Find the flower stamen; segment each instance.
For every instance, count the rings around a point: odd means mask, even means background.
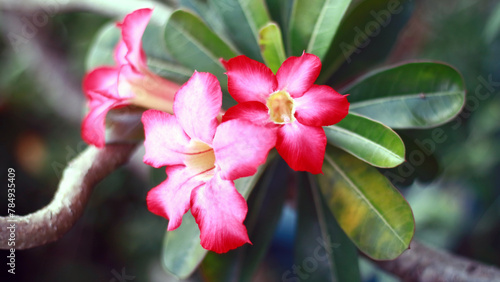
[[[199,140],[191,139],[188,148],[184,162],[187,168],[195,173],[197,178],[201,180],[208,180],[212,178],[214,174],[215,162],[215,154],[213,148],[209,145]]]
[[[269,114],[270,118],[274,123],[279,124],[291,123],[296,120],[294,116],[295,112],[295,107],[293,99],[288,92],[284,90],[280,90],[270,95],[270,96],[267,100],[266,106],[267,106],[269,110]]]

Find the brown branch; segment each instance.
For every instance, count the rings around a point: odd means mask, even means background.
[[[0,217],[0,249],[9,249],[13,246],[17,249],[26,249],[31,248],[52,242],[60,238],[71,229],[71,228],[81,216],[87,203],[94,186],[104,178],[128,160],[137,145],[121,144],[119,145],[109,145],[104,148],[100,149],[93,147],[89,147],[77,157],[71,161],[64,171],[57,191],[52,201],[45,207],[33,213],[24,216],[10,217]],[[10,229],[6,229],[13,224],[15,225],[15,246],[8,245],[10,233]]]
[[[496,281],[500,281],[500,269],[461,257],[449,253],[425,246],[420,243],[413,241],[411,244],[411,248],[396,259],[391,261],[374,261],[382,269],[399,277],[404,281]]]

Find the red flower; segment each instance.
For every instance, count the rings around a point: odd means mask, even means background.
[[[172,112],[173,96],[180,86],[160,77],[148,70],[146,63],[146,55],[142,48],[141,38],[152,14],[152,9],[139,9],[126,16],[123,22],[116,25],[122,30],[122,38],[116,47],[114,56],[117,66],[104,66],[89,72],[85,77],[83,83],[83,90],[88,100],[89,106],[89,111],[82,124],[82,138],[88,143],[100,147],[105,146],[105,121],[107,112],[112,109],[130,105],[134,105],[146,108],[151,108],[169,112]]]
[[[267,127],[274,128],[277,139],[276,147],[279,153],[293,170],[308,171],[315,174],[321,173],[326,145],[326,136],[322,127],[337,123],[347,115],[349,106],[347,95],[343,96],[328,86],[314,84],[321,70],[321,63],[319,58],[312,54],[305,53],[299,57],[290,57],[284,62],[275,75],[268,67],[243,55],[231,59],[227,62],[223,62],[227,70],[229,92],[239,104],[229,109],[223,117],[223,122],[238,118],[242,118]]]
[[[276,136],[271,129],[262,128],[247,121],[238,119],[219,124],[217,119],[222,103],[222,93],[216,77],[212,74],[195,72],[186,84],[176,93],[173,108],[175,115],[153,110],[145,111],[142,118],[145,131],[145,151],[144,162],[156,168],[166,166],[167,179],[148,193],[147,200],[148,208],[151,212],[169,219],[168,230],[174,230],[180,226],[183,215],[190,209],[200,228],[201,245],[206,249],[222,253],[250,242],[243,222],[247,212],[247,205],[244,199],[235,188],[233,180],[238,178],[252,175],[256,172],[259,165],[265,162],[268,152],[276,144]]]

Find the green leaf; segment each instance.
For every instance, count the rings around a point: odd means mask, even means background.
[[[236,56],[236,52],[203,23],[201,19],[195,15],[183,10],[177,10],[171,16],[167,23],[165,30],[165,40],[167,49],[175,59],[185,66],[198,71],[209,72],[217,76],[222,88],[227,90],[227,78],[224,74],[225,70],[219,59],[222,58],[227,60]],[[235,104],[234,100],[225,92],[223,107],[228,108]]]
[[[395,66],[375,71],[361,78],[340,92],[350,94],[349,99],[351,103],[350,111],[360,114],[379,121],[392,128],[427,128],[437,126],[454,118],[461,110],[465,101],[465,88],[462,76],[453,67],[443,64],[428,62],[418,62]]]
[[[194,71],[179,64],[157,59],[153,57],[148,57],[147,64],[150,70],[158,75],[175,82],[182,84],[188,80],[193,74]]]
[[[356,248],[350,240],[340,228],[330,211],[322,199],[318,188],[311,174],[301,173],[299,180],[298,201],[298,216],[297,231],[295,243],[295,263],[302,271],[304,278],[310,281],[361,281],[358,263],[358,256]],[[284,279],[290,279],[295,276],[291,272],[283,274]]]
[[[362,116],[354,114],[348,114],[342,121],[332,126],[324,127],[329,143],[338,147],[350,153],[360,159],[372,165],[385,168],[394,167],[405,161],[405,147],[403,142],[396,132],[383,124]]]
[[[86,70],[91,70],[98,67],[106,65],[111,66],[115,65],[113,54],[116,46],[121,37],[120,29],[117,28],[115,23],[109,23],[102,27],[99,31],[95,37],[87,55],[85,63]]]
[[[408,248],[414,233],[414,219],[410,206],[398,191],[393,187],[389,181],[374,168],[344,152],[329,146],[326,153],[323,168],[323,175],[318,175],[320,189],[328,206],[341,227],[357,247],[367,255],[375,259],[386,260],[395,258]]]
[[[281,65],[286,59],[286,56],[283,44],[280,28],[274,23],[269,23],[260,30],[259,35],[260,38],[259,43],[263,58],[266,64],[275,74]]]
[[[181,5],[180,9],[186,9],[194,12],[199,15],[208,26],[216,33],[223,38],[229,38],[225,25],[218,12],[216,8],[205,0],[180,0],[179,3]]]
[[[405,0],[394,1],[382,0],[362,0],[347,13],[342,22],[324,59],[322,71],[318,81],[324,82],[335,73],[335,75],[330,81],[337,83],[342,82],[382,62],[390,52],[397,39],[398,35],[409,19],[413,10],[413,1]]]
[[[143,48],[147,55],[147,64],[150,70],[163,77],[179,83],[183,83],[187,81],[193,73],[193,70],[185,67],[175,62],[173,58],[167,51],[164,39],[163,41],[164,28],[150,23],[145,30],[142,39]]]
[[[175,62],[175,61],[166,50],[165,43],[163,39],[164,33],[164,26],[156,25],[152,23],[149,23],[146,28],[141,39],[142,43],[142,46],[148,57],[155,58],[153,59],[169,62]]]
[[[288,28],[294,1],[284,0],[265,0],[270,14],[273,21],[277,22],[282,31],[288,31]],[[283,43],[288,44],[288,32],[283,32]],[[289,50],[289,46],[285,45],[285,50]]]
[[[219,59],[222,58],[226,60],[236,56],[236,52],[225,42],[212,31],[206,25],[199,17],[187,11],[181,10],[177,10],[172,14],[167,23],[165,30],[165,40],[167,49],[174,56],[176,60],[189,67],[202,71],[217,70],[221,73],[224,69]]]
[[[289,37],[290,55],[296,56],[301,55],[303,51],[317,55],[322,60],[329,48],[333,38],[348,7],[351,1],[349,0],[320,0],[316,1],[304,0],[295,0],[292,8],[292,12],[289,25]]]
[[[193,273],[204,258],[208,251],[203,248],[200,244],[200,231],[190,211],[183,216],[183,220],[181,226],[175,230],[166,232],[162,253],[162,263],[166,270],[180,279],[186,279]],[[247,199],[265,169],[275,156],[275,154],[270,154],[266,163],[258,168],[257,173],[252,176],[238,179],[234,181],[236,189],[246,199]]]
[[[500,2],[495,8],[491,14],[489,19],[485,26],[483,34],[486,41],[486,43],[491,44],[494,40],[500,33]]]
[[[182,224],[176,230],[166,232],[165,238],[162,251],[162,263],[166,270],[180,279],[188,278],[196,269],[203,259],[208,251],[203,248],[200,243],[200,230],[190,211],[183,216]]]
[[[241,273],[239,281],[251,281],[255,272],[266,254],[279,221],[286,197],[287,190],[291,173],[291,170],[285,162],[279,157],[274,164],[267,169],[265,175],[255,191],[249,199],[249,214],[245,222],[253,245],[246,245],[239,251],[244,254],[240,256],[240,264]]]
[[[293,1],[283,0],[266,0],[266,5],[272,20],[278,23],[279,26],[284,30],[286,30],[287,24],[286,24],[291,13],[291,9],[292,7]]]
[[[271,21],[263,0],[210,0],[209,3],[213,5],[220,13],[233,42],[242,53],[255,60],[262,61],[259,45],[259,30]]]
[[[436,155],[435,140],[442,141],[444,140],[435,137],[443,137],[445,132],[441,127],[433,130],[431,136],[429,136],[429,132],[425,130],[407,130],[398,132],[404,143],[407,152],[406,159],[408,163],[397,167],[385,170],[380,170],[391,182],[397,188],[404,188],[410,186],[414,181],[418,181],[420,185],[429,185],[439,177],[442,173],[443,168],[441,167]]]

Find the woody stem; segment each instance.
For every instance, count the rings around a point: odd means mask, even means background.
[[[67,233],[81,216],[88,201],[93,188],[104,178],[120,166],[127,162],[137,145],[121,144],[119,145],[109,145],[101,149],[89,147],[72,161],[68,165],[64,171],[54,198],[47,206],[31,214],[13,217],[0,217],[0,249],[9,249],[9,238],[11,231],[6,228],[12,225],[15,229],[15,249],[27,249],[43,245],[57,240]]]

